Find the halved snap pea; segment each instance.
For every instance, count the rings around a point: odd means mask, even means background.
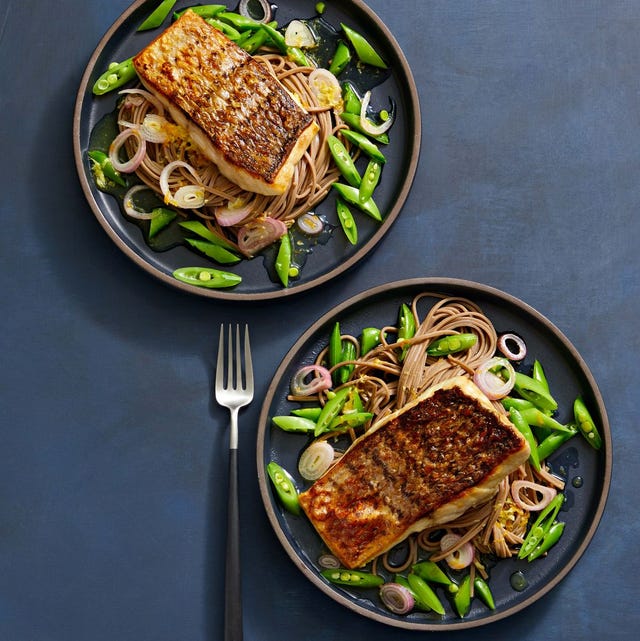
[[[242,277],[236,274],[211,268],[195,267],[183,267],[176,269],[173,273],[173,277],[185,283],[200,287],[211,288],[229,288],[237,285],[242,281]]]

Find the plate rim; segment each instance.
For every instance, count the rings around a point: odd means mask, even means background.
[[[148,262],[123,239],[109,222],[92,193],[86,171],[84,155],[80,138],[82,121],[82,113],[85,101],[91,98],[88,92],[89,82],[99,56],[124,23],[141,7],[151,0],[135,0],[114,22],[101,38],[92,53],[82,75],[75,99],[72,131],[75,166],[84,196],[98,222],[117,247],[142,270],[173,288],[195,296],[220,300],[247,301],[275,300],[290,297],[323,285],[351,269],[373,251],[390,229],[404,207],[417,172],[422,140],[422,123],[418,88],[404,52],[384,21],[362,0],[341,0],[360,10],[379,29],[399,60],[402,80],[407,82],[407,94],[409,98],[407,109],[411,120],[408,131],[413,143],[407,166],[406,178],[391,207],[384,219],[368,241],[361,246],[346,260],[338,262],[333,268],[308,281],[268,291],[250,292],[237,292],[232,289],[207,289],[182,282]]]
[[[418,277],[382,283],[354,294],[319,317],[299,337],[281,360],[266,391],[259,416],[256,444],[256,461],[259,487],[262,502],[273,530],[288,556],[307,579],[325,594],[348,609],[375,621],[398,628],[426,631],[448,631],[480,627],[509,617],[526,608],[547,594],[563,580],[576,565],[590,544],[602,520],[610,490],[612,474],[612,444],[610,424],[601,392],[588,366],[574,345],[550,319],[521,299],[495,287],[466,279],[442,277]],[[333,589],[308,568],[297,554],[279,524],[269,491],[268,477],[264,468],[265,436],[270,408],[284,372],[306,342],[311,339],[321,326],[345,311],[381,294],[420,286],[427,290],[466,289],[476,291],[482,295],[504,301],[528,314],[556,337],[569,352],[586,380],[593,395],[602,419],[603,456],[602,485],[593,519],[575,551],[555,576],[533,594],[500,612],[477,619],[437,623],[419,623],[400,620],[371,611]]]

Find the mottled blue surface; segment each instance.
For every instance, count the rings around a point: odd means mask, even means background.
[[[429,633],[430,639],[626,641],[637,638],[639,625],[638,494],[640,431],[638,426],[640,134],[640,4],[631,0],[370,1],[405,51],[421,95],[423,143],[418,174],[404,211],[376,251],[339,281],[291,300],[253,305],[224,304],[186,296],[159,283],[133,265],[107,237],[88,208],[77,179],[72,152],[72,111],[82,72],[98,40],[128,4],[127,0],[66,0],[45,4],[31,0],[5,0],[0,8],[0,291],[2,295],[0,401],[0,640],[5,641],[216,641],[222,638],[223,565],[227,415],[209,399],[219,322],[250,321],[254,339],[258,402],[283,356],[298,334],[335,303],[381,282],[419,276],[458,277],[497,287],[526,301],[557,325],[579,350],[599,385],[608,410],[614,445],[614,477],[605,516],[587,553],[559,586],[527,610],[487,627],[454,634]],[[255,472],[255,428],[261,403],[256,402],[241,415],[241,495],[246,641],[385,639],[407,641],[419,634],[380,626],[345,609],[314,588],[292,564],[272,532],[261,503]]]

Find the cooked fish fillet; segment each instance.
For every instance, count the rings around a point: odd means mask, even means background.
[[[134,58],[133,63],[143,85],[162,101],[176,121],[187,129],[194,142],[207,157],[217,165],[223,175],[246,190],[268,195],[283,194],[290,185],[295,167],[319,129],[313,117],[299,106],[271,72],[265,63],[251,56],[193,12],[187,11]]]
[[[528,458],[530,452],[527,442],[504,415],[497,412],[480,390],[467,378],[457,377],[429,389],[408,405],[382,419],[352,445],[338,462],[300,496],[301,506],[330,550],[348,568],[360,567],[415,532],[451,521],[470,508],[492,498],[500,481]]]

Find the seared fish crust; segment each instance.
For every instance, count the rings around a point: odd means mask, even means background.
[[[498,412],[469,379],[457,377],[431,388],[410,404],[383,419],[355,442],[337,463],[300,496],[301,506],[330,550],[348,568],[361,567],[414,532],[451,521],[468,509],[491,498],[501,480],[529,457],[529,445],[507,418]]]
[[[144,86],[161,100],[178,123],[186,127],[194,141],[205,155],[217,165],[224,176],[244,189],[268,195],[283,194],[291,182],[295,165],[299,161],[318,130],[315,119],[297,104],[264,62],[252,57],[195,13],[187,11],[134,58],[133,63]]]

